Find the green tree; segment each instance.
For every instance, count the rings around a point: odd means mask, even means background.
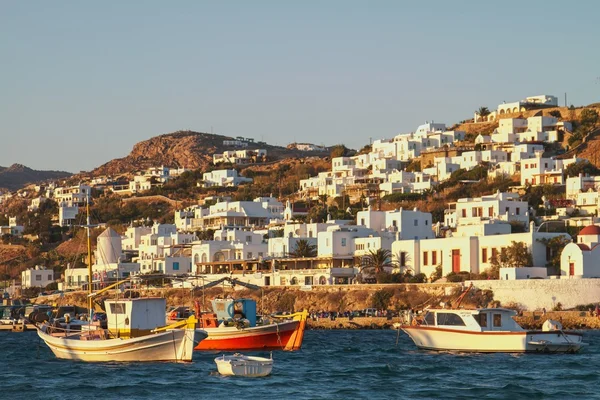
[[[297,258],[316,257],[317,253],[317,246],[313,244],[309,241],[305,239],[299,239],[296,243],[293,251],[289,252],[289,256],[293,258]]]
[[[394,267],[394,264],[391,259],[391,251],[386,249],[380,249],[374,250],[370,250],[368,255],[366,256],[365,263],[363,270],[367,270],[375,274],[378,274],[384,272],[386,267]]]
[[[568,177],[577,177],[580,173],[587,174],[591,176],[600,175],[600,170],[596,166],[592,164],[587,160],[583,160],[578,162],[568,165],[565,171]]]
[[[549,114],[551,116],[559,119],[563,117],[562,116],[559,110],[552,110],[554,111],[550,111]]]
[[[585,109],[581,112],[580,117],[580,124],[588,127],[592,127],[598,122],[599,118],[598,112],[596,110],[592,109]]]
[[[393,296],[393,292],[386,290],[379,290],[374,292],[371,298],[371,306],[376,309],[387,310],[389,306],[391,300]]]
[[[529,267],[533,266],[533,262],[532,255],[527,246],[524,242],[518,242],[512,241],[508,247],[503,248],[499,254],[492,258],[491,263],[493,277],[499,277],[499,268],[510,268]]]
[[[479,109],[475,112],[481,117],[481,121],[485,121],[487,116],[491,113],[488,107],[482,106],[483,107],[479,107]]]
[[[546,265],[548,268],[548,275],[560,275],[561,254],[565,246],[572,242],[569,238],[565,236],[557,236],[549,239],[548,238],[536,239],[546,246],[549,251],[550,255],[550,259]]]
[[[330,157],[332,158],[349,156],[351,152],[350,151],[346,146],[342,144],[338,144],[338,145],[333,146],[330,152]]]

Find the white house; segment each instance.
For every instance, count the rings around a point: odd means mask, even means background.
[[[585,175],[580,173],[577,177],[568,177],[566,180],[566,198],[576,200],[579,193],[586,192],[590,190],[597,192],[600,188],[600,176],[593,176]]]
[[[357,212],[357,225],[363,226],[376,232],[390,232],[397,233],[398,239],[430,239],[435,237],[432,227],[432,217],[431,213],[427,213],[416,210],[406,210],[402,209],[391,211],[377,211],[373,210],[361,211]]]
[[[91,194],[91,187],[87,185],[79,184],[79,185],[68,187],[57,187],[54,191],[54,198],[59,204],[63,202],[71,204],[77,204],[82,205],[86,200],[87,196]]]
[[[233,169],[227,169],[223,170],[216,170],[209,172],[203,174],[203,187],[234,187],[239,185],[243,183],[251,183],[254,179],[238,176],[237,170]]]
[[[547,158],[542,157],[542,152],[536,152],[536,158],[521,160],[521,185],[533,185],[531,186],[547,184],[564,184],[564,169],[569,165],[578,161],[579,160],[575,157],[568,159],[557,159],[553,157]]]
[[[6,234],[14,236],[20,236],[22,235],[24,230],[24,226],[18,224],[17,221],[17,217],[9,217],[9,225],[7,226],[0,226],[0,235],[4,235]]]
[[[21,288],[41,287],[43,288],[54,281],[54,271],[41,266],[35,266],[37,267],[24,270],[21,274]]]
[[[561,254],[561,279],[576,278],[600,278],[600,262],[599,264],[600,254],[600,228],[596,225],[589,225],[581,230],[577,236],[576,243],[569,243],[563,250]]]
[[[530,231],[525,233],[506,234],[482,236],[466,236],[424,240],[397,240],[392,245],[392,254],[401,267],[413,271],[414,274],[423,273],[429,276],[434,272],[437,266],[441,266],[444,276],[451,272],[457,273],[463,271],[474,273],[479,273],[490,268],[492,259],[501,253],[502,248],[510,246],[512,242],[524,242],[532,254],[533,267],[545,267],[552,256],[542,240],[558,236],[569,237],[565,234],[557,233],[538,232],[531,226]]]
[[[525,224],[529,224],[529,207],[527,201],[519,201],[519,195],[515,193],[504,193],[498,192],[492,195],[484,196],[477,198],[462,198],[454,203],[449,203],[449,207],[445,212],[445,225],[452,228],[455,228],[460,225],[479,225],[482,221],[493,220],[511,222],[513,221]]]
[[[283,217],[284,208],[283,204],[273,197],[261,197],[250,201],[239,201],[233,202],[227,201],[219,202],[206,208],[195,209],[195,217],[192,222],[192,229],[220,229],[224,227],[239,227],[246,226],[263,227],[274,221],[281,221]]]
[[[225,163],[229,163],[237,165],[242,164],[247,164],[252,162],[265,161],[267,154],[267,149],[261,149],[251,150],[245,149],[243,150],[233,150],[225,151],[220,154],[213,154],[213,164]]]
[[[76,216],[78,215],[79,211],[79,207],[78,203],[74,202],[67,201],[63,201],[58,204],[59,218],[59,226],[63,227],[66,226],[70,226],[74,224],[76,220]]]

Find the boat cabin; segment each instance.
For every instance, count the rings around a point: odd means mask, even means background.
[[[480,332],[491,331],[523,331],[523,328],[516,323],[513,318],[517,313],[512,310],[501,308],[471,309],[428,309],[420,321],[422,326],[431,327]]]
[[[240,319],[247,319],[251,328],[256,326],[257,319],[256,314],[256,302],[251,299],[215,299],[211,301],[213,309],[219,323],[230,320]]]
[[[149,334],[152,330],[166,325],[166,299],[162,298],[137,298],[131,299],[105,300],[105,305],[107,317],[107,326],[110,334],[116,337],[128,338],[133,337],[137,337]]]

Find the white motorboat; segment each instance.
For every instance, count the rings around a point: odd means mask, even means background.
[[[109,328],[103,329],[92,323],[78,327],[75,331],[45,323],[38,328],[38,335],[46,343],[57,358],[94,362],[190,361],[192,361],[193,349],[202,340],[209,336],[206,332],[195,327],[197,322],[196,317],[165,327],[165,314],[166,300],[162,298],[141,298],[137,299],[105,300]]]
[[[215,362],[217,366],[218,371],[221,375],[232,376],[257,377],[263,377],[271,374],[273,366],[273,359],[253,356],[247,356],[237,353],[230,356],[225,355],[215,358]]]
[[[542,330],[524,330],[513,318],[516,314],[514,310],[499,308],[484,308],[480,309],[429,309],[424,311],[424,315],[415,318],[400,327],[411,338],[418,348],[443,351],[480,352],[543,352],[554,353],[559,352],[574,353],[579,351],[587,344],[582,342],[582,333],[563,331],[560,323],[553,321],[546,323]]]

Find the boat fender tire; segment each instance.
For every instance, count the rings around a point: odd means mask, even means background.
[[[415,327],[419,325],[419,321],[418,323],[417,319],[413,319],[412,324],[412,326],[416,326]]]

